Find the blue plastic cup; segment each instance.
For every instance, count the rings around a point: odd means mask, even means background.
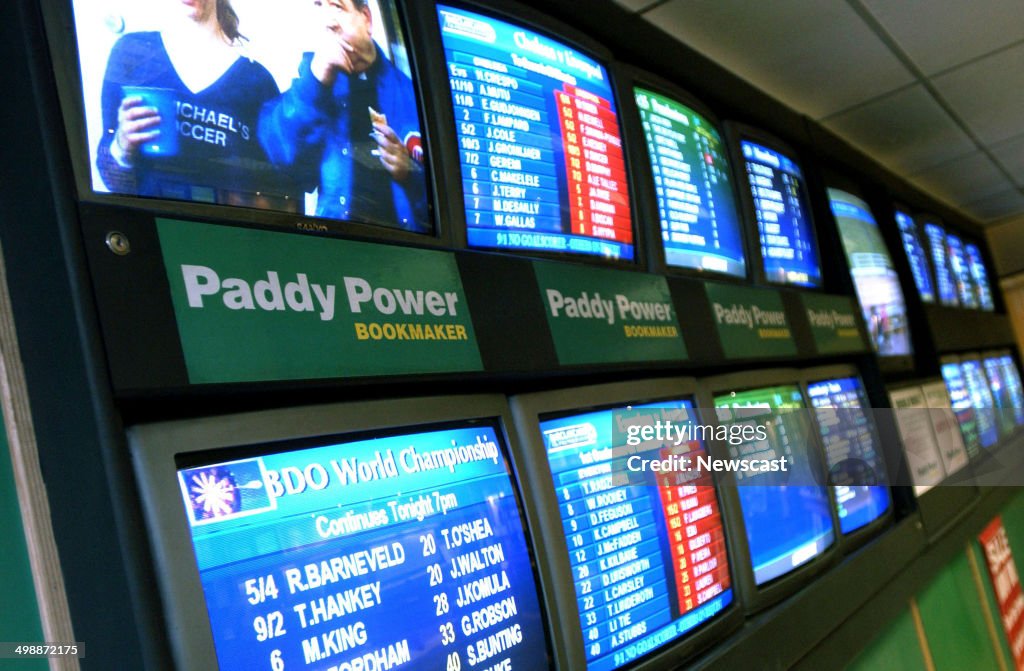
[[[122,90],[125,97],[140,97],[143,101],[142,105],[155,108],[161,119],[160,124],[154,128],[160,131],[159,136],[148,142],[141,145],[140,150],[144,155],[155,157],[167,157],[176,155],[179,150],[179,143],[176,120],[177,110],[177,92],[172,89],[156,87],[132,86],[123,86]]]

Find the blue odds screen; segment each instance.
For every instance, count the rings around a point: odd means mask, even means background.
[[[305,441],[305,446],[223,462],[180,465],[178,474],[220,669],[293,669],[488,668],[547,668],[547,637],[523,521],[501,441],[491,426],[463,426],[350,441]]]
[[[895,217],[900,233],[902,242],[911,268],[915,283],[922,301],[928,303],[934,303],[936,298],[930,270],[930,264],[922,243],[916,224],[911,216],[903,212],[896,210]]]
[[[963,244],[960,237],[951,233],[946,234],[946,245],[952,278],[957,290],[961,307],[968,308],[978,308],[979,304]]]
[[[986,268],[979,247],[973,243],[965,243],[964,247],[967,263],[978,297],[979,304],[982,310],[994,311],[994,305]]]
[[[971,394],[959,363],[953,362],[941,364],[941,371],[949,396],[952,408],[957,419],[969,457],[973,459],[979,455],[981,448],[977,417]]]
[[[926,223],[924,227],[926,237],[931,254],[939,300],[942,305],[955,307],[959,305],[957,286],[952,274],[947,251],[945,231],[940,225],[933,223]]]
[[[992,446],[998,441],[999,435],[998,421],[996,421],[995,404],[991,389],[981,362],[976,359],[966,359],[961,362],[961,371],[976,414],[978,434],[982,447],[988,448]]]
[[[566,45],[522,27],[495,18],[439,4],[438,14],[452,97],[462,173],[468,244],[472,247],[569,253],[631,260],[634,255],[634,238],[623,147],[615,101],[605,66]]]

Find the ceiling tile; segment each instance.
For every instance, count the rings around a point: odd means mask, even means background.
[[[615,0],[616,3],[631,11],[638,11],[653,4],[654,0]]]
[[[1024,133],[1006,141],[990,146],[990,150],[998,161],[1009,171],[1017,186],[1024,187]]]
[[[897,172],[914,172],[969,153],[976,148],[968,136],[943,110],[922,85],[915,85],[829,118],[821,123],[860,148],[870,156]]]
[[[964,204],[959,207],[969,215],[978,219],[982,223],[994,223],[1004,220],[1007,216],[1024,211],[1024,194],[1017,188],[994,194],[974,202]]]
[[[649,21],[790,106],[815,118],[824,117],[908,84],[912,81],[912,75],[885,46],[846,2],[809,2],[797,0],[775,0],[771,2],[751,2],[747,0],[673,0],[643,14]]]
[[[910,180],[925,190],[948,202],[958,206],[979,201],[986,198],[1014,188],[1014,186],[996,166],[987,155],[978,150],[969,154],[926,169],[910,176]]]
[[[1024,9],[1019,0],[899,0],[861,0],[918,67],[928,76],[1024,39]]]
[[[1024,133],[1024,44],[948,72],[931,80],[939,92],[957,114],[983,142],[989,145]]]

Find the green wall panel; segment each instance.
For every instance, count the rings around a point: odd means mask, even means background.
[[[926,671],[925,661],[910,612],[906,610],[884,631],[869,644],[853,661],[848,668],[851,671]]]

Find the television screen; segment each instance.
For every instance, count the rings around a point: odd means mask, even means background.
[[[518,25],[461,9],[437,5],[454,109],[464,193],[468,243],[471,247],[570,253],[630,260],[634,257],[634,237],[623,148],[614,97],[605,66],[573,48]]]
[[[753,200],[765,276],[768,282],[814,287],[820,286],[822,281],[806,185],[800,167],[790,158],[779,152],[752,141],[744,139],[740,142],[751,195]]]
[[[897,209],[895,216],[903,244],[921,300],[927,303],[935,302],[935,292],[932,281],[928,258],[923,246],[916,224],[911,216]]]
[[[1010,435],[1015,431],[1018,423],[1017,415],[1024,412],[1024,408],[1016,408],[1011,385],[1007,378],[1006,372],[998,357],[991,356],[984,358],[982,362],[996,408],[996,419],[1002,435]]]
[[[946,474],[940,451],[929,415],[925,394],[921,387],[914,386],[889,391],[890,404],[893,410],[916,497],[921,496],[943,480]]]
[[[1003,378],[1009,391],[1009,395],[1012,401],[1012,406],[1014,410],[1014,416],[1015,420],[1018,425],[1024,425],[1024,389],[1019,372],[1013,357],[1008,354],[998,356],[998,360],[1003,373]]]
[[[994,305],[990,286],[985,265],[979,247],[973,243],[965,243],[964,249],[969,270],[978,298],[981,309],[988,311],[994,311]]]
[[[924,227],[935,273],[936,288],[941,305],[956,307],[959,303],[957,285],[951,272],[947,252],[945,231],[940,225],[933,223],[926,223]]]
[[[941,364],[942,376],[946,385],[952,408],[955,414],[970,458],[973,459],[979,456],[981,447],[978,422],[971,394],[959,363],[949,362]]]
[[[726,150],[718,130],[700,113],[669,97],[637,87],[634,94],[645,135],[657,198],[665,260],[668,266],[720,273],[738,277],[746,277],[746,265],[741,224]]]
[[[493,668],[539,668],[547,666],[547,639],[525,527],[501,437],[493,426],[460,424],[397,434],[305,440],[231,450],[230,460],[215,452],[199,452],[177,460],[180,499],[186,513],[220,669],[294,668],[357,669],[411,667],[439,669],[478,665]]]
[[[962,374],[970,396],[972,405],[975,411],[979,439],[982,447],[992,447],[999,440],[999,427],[996,419],[995,404],[990,387],[980,360],[976,359],[963,359],[960,365]]]
[[[864,319],[874,350],[883,356],[905,356],[912,352],[908,322],[904,298],[897,274],[876,222],[866,202],[846,192],[830,187],[828,193]]]
[[[210,15],[211,3],[102,3],[73,0],[92,188],[94,192],[260,208],[429,233],[434,229],[429,213],[419,109],[401,21],[393,0],[370,0],[360,8],[341,2],[301,4],[238,2]]]
[[[878,450],[880,446],[872,417],[870,404],[858,377],[845,377],[808,384],[808,395],[823,443],[839,519],[841,533],[848,534],[879,518],[889,507],[888,480],[884,464]]]
[[[820,481],[816,460],[812,452],[815,448],[802,394],[796,386],[785,385],[714,396],[714,402],[719,423],[725,425],[764,425],[767,432],[766,441],[752,440],[729,446],[730,457],[752,459],[754,454],[770,458],[788,457],[792,465],[788,472],[735,473],[738,493],[756,585],[761,586],[790,572],[821,554],[833,544],[835,537],[828,494],[825,487],[806,484]]]
[[[588,670],[617,669],[695,629],[725,609],[733,600],[724,528],[711,475],[706,471],[642,473],[626,476],[628,459],[636,457],[662,460],[672,456],[694,459],[706,453],[699,439],[679,443],[660,441],[632,441],[618,428],[625,421],[653,426],[657,421],[669,421],[681,427],[697,420],[690,400],[679,400],[541,418],[540,428],[553,479],[573,573]]]
[[[959,236],[947,232],[946,243],[952,277],[957,289],[960,305],[966,308],[977,308],[979,305],[962,241]]]

